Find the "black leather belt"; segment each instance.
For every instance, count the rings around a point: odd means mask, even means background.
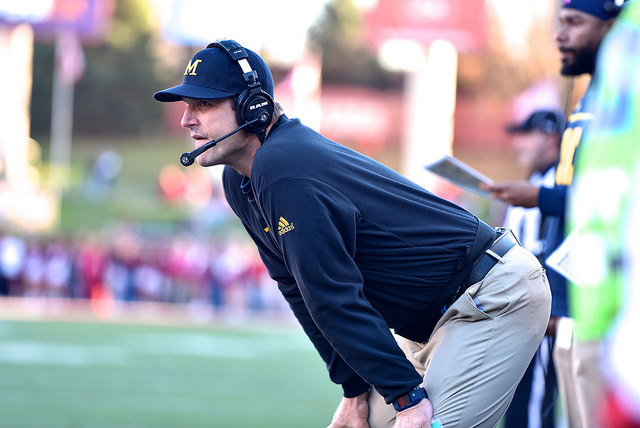
[[[482,280],[501,258],[512,248],[516,245],[521,245],[513,234],[511,230],[504,228],[496,228],[498,236],[494,241],[482,254],[474,263],[470,271],[466,277],[461,288],[464,290],[470,286]]]
[[[442,314],[472,285],[482,280],[487,274],[509,250],[516,245],[521,245],[511,230],[503,227],[499,227],[494,229],[497,235],[496,239],[477,258],[473,263],[471,269],[454,294],[441,310]]]

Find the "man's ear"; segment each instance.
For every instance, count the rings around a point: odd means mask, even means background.
[[[603,36],[609,31],[612,26],[616,21],[616,18],[610,18],[604,22],[604,31]]]

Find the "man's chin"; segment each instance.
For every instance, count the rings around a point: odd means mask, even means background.
[[[209,158],[206,156],[200,155],[202,156],[197,157],[196,160],[199,165],[203,167],[207,167],[216,165],[215,161],[211,159],[207,159]]]
[[[201,155],[196,158],[196,161],[200,166],[204,167],[208,166],[208,163],[205,156],[204,156]]]
[[[561,75],[569,77],[578,76],[583,74],[587,72],[579,69],[572,65],[563,65],[560,71]]]
[[[560,71],[563,76],[579,76],[585,74],[593,74],[595,66],[595,57],[593,61],[585,60],[571,62],[569,63],[562,63],[561,71]]]

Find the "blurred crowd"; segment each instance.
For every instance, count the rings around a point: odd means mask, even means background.
[[[254,247],[236,237],[215,240],[196,238],[186,233],[168,237],[145,237],[130,231],[117,229],[80,238],[24,236],[10,233],[0,234],[0,296],[13,296],[105,300],[125,302],[143,301],[173,303],[195,303],[209,305],[212,310],[225,310],[263,312],[284,311],[283,302],[275,283],[271,280]]]

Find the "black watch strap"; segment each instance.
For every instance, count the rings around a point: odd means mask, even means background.
[[[405,410],[414,406],[424,399],[428,397],[425,389],[421,387],[416,387],[410,391],[406,394],[400,397],[392,402],[393,406],[396,411],[400,411]]]

